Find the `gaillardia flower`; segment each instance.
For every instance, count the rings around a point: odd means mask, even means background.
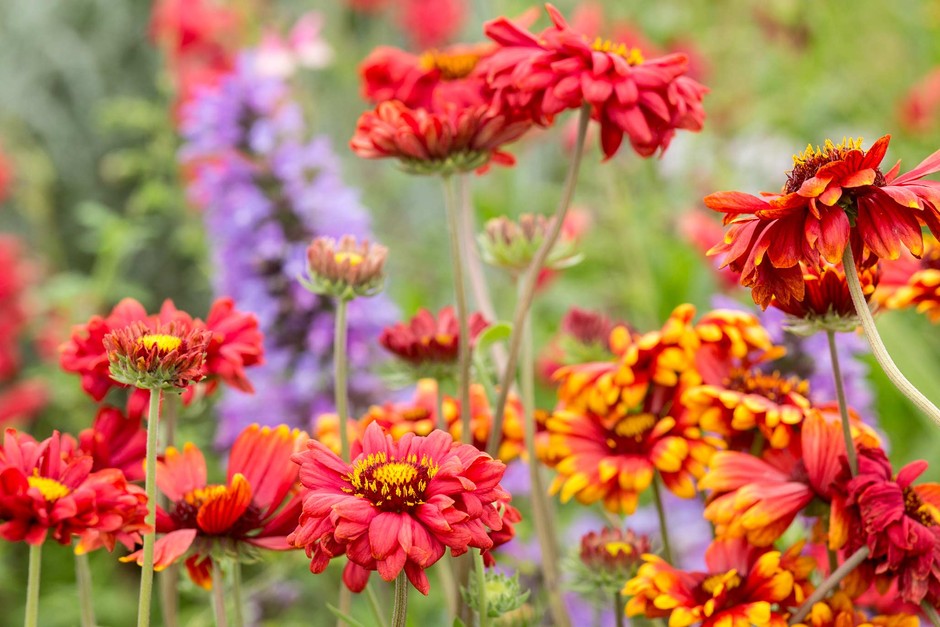
[[[805,336],[811,335],[817,331],[852,332],[859,326],[857,314],[849,291],[844,269],[841,264],[833,264],[823,261],[818,268],[803,268],[804,293],[801,299],[792,298],[786,304],[774,298],[770,304],[789,315],[784,324],[785,329],[792,333]],[[860,281],[866,300],[871,300],[880,279],[880,262],[858,270]]]
[[[345,554],[349,560],[342,576],[348,588],[359,593],[366,585],[371,571],[377,570],[383,579],[391,582],[404,570],[410,582],[425,595],[430,591],[425,570],[441,558],[448,547],[457,556],[473,548],[485,550],[494,546],[486,528],[499,532],[504,524],[498,507],[511,497],[498,485],[506,467],[471,445],[456,443],[449,434],[437,429],[425,438],[407,432],[397,443],[375,423],[366,428],[359,453],[349,465],[318,441],[308,441],[307,450],[292,456],[300,466],[301,482],[307,490],[299,523],[288,539],[292,545],[306,548],[314,574],[324,571],[330,559]]]
[[[511,106],[526,110],[537,124],[548,125],[556,113],[590,105],[592,118],[599,122],[603,152],[608,159],[616,153],[626,135],[635,151],[644,158],[666,149],[677,129],[701,130],[704,119],[702,99],[708,89],[687,76],[687,58],[679,53],[647,60],[641,51],[619,43],[591,38],[574,30],[550,3],[546,7],[554,25],[535,35],[504,17],[485,24],[485,33],[501,47],[481,63],[486,69],[488,80],[492,87],[501,91]]]
[[[668,618],[669,627],[749,627],[759,625],[763,627],[787,627],[788,607],[801,605],[811,587],[808,578],[814,567],[814,558],[799,556],[803,545],[795,545],[785,552],[755,549],[742,541],[717,541],[706,552],[707,572],[685,572],[677,569],[655,555],[646,555],[636,577],[627,582],[622,593],[630,598],[626,606],[627,616],[645,616],[649,618]]]
[[[365,240],[359,241],[351,235],[347,235],[337,241],[329,237],[319,237],[313,240],[307,250],[307,260],[309,277],[303,281],[304,285],[314,293],[328,295],[347,301],[360,297],[374,296],[380,292],[384,285],[384,265],[388,251],[386,247]]]
[[[940,151],[933,154],[908,173],[899,176],[899,164],[884,173],[879,168],[887,150],[890,136],[883,136],[866,151],[861,148],[861,140],[846,139],[837,145],[828,140],[822,148],[809,146],[806,151],[794,157],[794,165],[780,194],[764,193],[759,197],[740,192],[717,192],[703,199],[707,207],[726,214],[724,220],[728,228],[723,241],[709,252],[725,255],[723,264],[741,273],[741,284],[752,289],[753,300],[765,309],[773,297],[787,307],[793,300],[802,300],[806,289],[803,279],[805,268],[820,273],[823,260],[835,264],[841,262],[846,246],[852,245],[858,266],[863,267],[878,259],[897,259],[904,247],[918,257],[923,250],[921,224],[926,224],[935,234],[940,233],[940,182],[920,180],[926,175],[940,171]]]
[[[151,326],[143,322],[137,322],[127,327],[115,330],[104,337],[103,343],[108,355],[111,377],[120,383],[142,389],[154,390],[163,389],[183,389],[203,379],[206,353],[211,336],[207,331],[190,327],[180,322],[172,322],[166,325]]]
[[[419,377],[452,374],[458,358],[459,326],[453,307],[447,305],[436,315],[425,309],[421,309],[406,323],[400,323],[384,328],[379,338],[379,342],[386,350],[415,368]],[[490,324],[480,313],[475,312],[469,316],[470,343],[472,347],[477,338]]]
[[[875,294],[875,301],[889,309],[899,309],[915,307],[918,313],[923,313],[934,323],[940,322],[940,244],[935,237],[928,235],[924,239],[924,249],[921,259],[916,259],[909,255],[904,255],[896,261],[883,263],[884,273],[883,285]]]
[[[606,601],[621,590],[625,581],[635,576],[645,554],[653,552],[649,537],[645,535],[638,535],[631,530],[624,530],[619,528],[605,527],[599,531],[592,531],[581,537],[578,559],[571,559],[572,588],[580,594],[588,596],[599,601]]]
[[[182,451],[170,446],[157,466],[157,485],[169,501],[167,508],[157,507],[157,532],[163,534],[155,543],[155,570],[160,571],[188,553],[186,566],[193,581],[204,588],[211,589],[211,560],[226,556],[251,557],[255,548],[286,551],[293,547],[286,542],[287,535],[293,528],[300,513],[301,497],[297,484],[298,472],[290,458],[308,437],[302,432],[282,425],[276,428],[253,425],[245,429],[236,440],[230,452],[226,484],[208,484],[205,457],[193,444],[187,442]],[[142,550],[121,559],[142,564]]]
[[[814,604],[808,616],[801,623],[797,623],[792,627],[920,627],[921,623],[917,615],[902,613],[870,617],[856,607],[852,600],[845,592],[837,591],[830,597]]]
[[[528,269],[542,244],[553,228],[555,218],[537,214],[521,214],[517,222],[505,217],[494,218],[488,221],[478,239],[483,258],[488,264],[505,270],[516,278]],[[566,237],[563,228],[559,237],[549,252],[543,265],[546,270],[559,270],[573,266],[580,262],[583,257],[576,249],[576,238]]]

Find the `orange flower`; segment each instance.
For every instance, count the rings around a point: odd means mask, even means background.
[[[919,313],[924,313],[934,323],[940,322],[940,244],[935,237],[927,235],[924,239],[924,252],[919,260],[908,254],[904,255],[897,261],[884,264],[884,286],[875,293],[875,299],[882,305],[890,309],[901,309],[914,306]]]
[[[801,604],[811,586],[806,580],[813,569],[814,559],[800,556],[801,543],[783,553],[756,549],[741,541],[715,542],[706,553],[707,572],[686,572],[678,570],[657,556],[646,555],[637,575],[624,585],[623,594],[630,597],[626,606],[627,616],[645,616],[649,618],[668,618],[669,627],[750,627],[756,625],[764,627],[786,627],[788,607]]]
[[[829,598],[814,604],[809,614],[803,622],[794,624],[794,627],[920,627],[921,623],[916,615],[901,613],[890,615],[881,615],[870,618],[856,608],[851,598],[842,591],[837,591]]]
[[[784,323],[787,331],[806,336],[811,335],[818,330],[831,330],[835,332],[853,332],[859,324],[854,305],[849,292],[844,269],[841,264],[832,264],[824,262],[817,268],[806,268],[804,263],[800,266],[803,271],[804,297],[784,303],[774,298],[770,303],[791,317]],[[860,280],[866,300],[870,300],[877,287],[880,277],[880,262],[870,267],[859,269]]]
[[[794,165],[780,194],[766,193],[759,197],[740,192],[717,192],[703,199],[708,207],[726,214],[724,223],[729,226],[723,242],[712,248],[711,254],[725,254],[724,264],[741,273],[741,284],[752,288],[754,301],[765,308],[775,296],[786,307],[793,299],[802,300],[805,290],[800,263],[810,270],[821,271],[822,260],[835,264],[840,262],[846,246],[851,243],[860,266],[869,265],[875,259],[897,259],[904,247],[917,256],[922,252],[921,224],[926,224],[935,234],[940,233],[940,182],[919,180],[926,175],[940,170],[940,151],[933,154],[908,173],[899,176],[898,164],[885,174],[879,169],[891,137],[883,136],[867,152],[861,149],[861,140],[845,140],[837,145],[828,140],[822,149],[809,146],[804,153],[794,157]]]

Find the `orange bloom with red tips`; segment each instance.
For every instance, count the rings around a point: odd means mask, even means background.
[[[840,263],[846,246],[852,244],[859,266],[870,264],[874,259],[897,259],[903,247],[920,256],[923,247],[921,224],[926,224],[935,234],[940,233],[940,182],[920,180],[925,176],[940,170],[940,151],[933,154],[908,173],[899,176],[899,163],[886,173],[879,170],[891,137],[883,136],[866,151],[861,148],[861,140],[845,140],[837,145],[829,141],[821,148],[809,146],[805,152],[794,157],[794,165],[780,194],[764,193],[759,197],[739,192],[718,192],[705,197],[707,207],[724,213],[728,228],[723,242],[714,247],[710,253],[725,255],[723,264],[741,273],[741,284],[752,288],[753,301],[765,308],[774,297],[785,306],[804,297],[805,288],[801,263],[808,269],[821,271],[822,262]]]
[[[157,485],[169,502],[167,508],[157,507],[157,532],[163,534],[155,543],[155,570],[160,571],[187,554],[186,565],[192,580],[206,588],[211,588],[211,560],[221,554],[247,555],[252,549],[287,550],[293,547],[285,541],[300,515],[301,497],[298,487],[298,471],[290,456],[302,447],[307,435],[282,425],[276,428],[253,425],[242,431],[230,451],[226,484],[208,484],[204,455],[190,442],[181,450],[169,446],[157,466]],[[142,550],[121,559],[142,564]]]
[[[866,614],[857,609],[851,598],[843,592],[837,591],[829,598],[814,604],[809,614],[803,622],[797,623],[792,627],[920,627],[921,623],[916,615],[902,613],[891,615],[880,615],[869,618]]]
[[[509,104],[527,110],[535,122],[547,126],[558,112],[590,105],[592,118],[599,122],[603,152],[608,159],[617,152],[625,135],[637,154],[647,157],[667,148],[677,129],[700,131],[704,121],[702,98],[708,89],[687,76],[687,58],[681,53],[646,59],[641,51],[619,43],[591,38],[573,29],[555,7],[549,4],[546,8],[554,25],[536,35],[503,17],[485,24],[485,33],[501,47],[484,62],[491,86],[504,92]]]
[[[788,331],[801,335],[811,335],[818,330],[830,330],[836,332],[853,332],[859,324],[855,308],[850,295],[844,269],[841,264],[832,264],[824,262],[817,268],[807,268],[802,264],[804,287],[804,297],[784,303],[774,298],[770,304],[791,317],[784,323]],[[866,300],[871,299],[879,283],[881,264],[877,263],[871,266],[858,270],[860,281]]]
[[[649,618],[668,618],[669,627],[688,627],[692,625],[703,627],[787,627],[788,607],[800,605],[811,588],[808,578],[813,569],[814,559],[800,556],[802,545],[795,545],[785,552],[755,549],[740,541],[715,542],[706,553],[707,572],[686,572],[678,570],[657,556],[646,555],[637,575],[624,585],[623,594],[630,597],[626,605],[627,616],[645,616]]]
[[[924,252],[919,260],[910,255],[903,255],[899,260],[883,264],[884,272],[884,279],[880,288],[875,294],[875,299],[883,306],[889,309],[899,309],[915,307],[918,313],[923,313],[934,323],[940,322],[940,244],[935,237],[927,235],[924,239]]]

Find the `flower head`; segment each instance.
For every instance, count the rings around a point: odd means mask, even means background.
[[[666,149],[677,129],[701,130],[704,118],[701,100],[708,89],[687,76],[687,58],[682,54],[646,59],[642,51],[623,44],[589,36],[575,31],[552,5],[546,5],[553,25],[536,35],[503,17],[485,24],[485,33],[501,47],[484,63],[490,84],[503,92],[511,105],[527,110],[536,123],[549,124],[556,113],[589,105],[593,119],[599,122],[603,151],[608,158],[616,153],[626,135],[635,151],[644,157]]]
[[[103,343],[108,355],[111,376],[120,383],[148,390],[184,388],[203,379],[205,358],[210,338],[208,331],[192,328],[176,322],[152,327],[141,321],[127,327],[116,329],[104,337]]]
[[[554,219],[540,214],[522,214],[516,222],[506,217],[495,218],[488,221],[478,239],[484,260],[491,265],[504,269],[514,276],[518,276],[529,268],[539,249],[553,228]],[[582,256],[576,249],[576,239],[567,236],[561,231],[562,237],[557,238],[542,267],[549,270],[558,270],[570,267],[580,262]]]
[[[832,264],[824,262],[817,268],[809,268],[803,273],[804,293],[803,298],[793,299],[784,304],[775,298],[770,303],[790,316],[784,324],[788,331],[801,335],[811,335],[817,331],[822,330],[847,333],[855,330],[859,324],[855,308],[850,295],[844,269],[841,264]],[[873,296],[880,278],[880,263],[859,269],[858,274],[867,301]]]
[[[367,240],[358,241],[354,236],[346,235],[338,241],[328,237],[319,237],[313,240],[307,250],[307,266],[309,277],[305,282],[305,286],[315,293],[329,295],[347,301],[361,296],[366,297],[377,295],[384,286],[384,265],[388,250],[383,246],[371,243]]]
[[[924,237],[924,252],[919,260],[910,255],[904,255],[896,261],[884,263],[884,287],[875,292],[874,298],[880,304],[889,309],[902,309],[914,306],[919,313],[923,313],[934,323],[940,322],[940,244],[935,237],[928,235]]]
[[[142,412],[129,405],[127,416],[119,408],[104,406],[99,409],[92,426],[78,434],[78,451],[92,458],[94,471],[109,468],[119,469],[129,481],[144,480],[144,470],[143,463],[146,451],[146,430],[141,426]]]
[[[411,583],[425,595],[430,589],[425,570],[442,557],[447,547],[457,556],[472,548],[486,550],[494,545],[486,530],[500,530],[504,522],[496,506],[510,498],[499,484],[506,466],[470,445],[456,443],[450,435],[438,430],[423,438],[409,433],[396,442],[375,423],[366,428],[359,453],[349,465],[318,441],[308,441],[307,450],[292,456],[299,465],[301,482],[307,489],[299,524],[288,540],[295,546],[305,547],[314,573],[322,572],[331,558],[345,554],[349,560],[344,571],[344,581],[352,591],[362,591],[371,571],[377,570],[383,579],[391,582],[403,569]]]
[[[802,277],[806,270],[822,273],[823,261],[839,264],[847,245],[852,245],[859,267],[870,265],[876,259],[897,259],[903,247],[920,256],[923,247],[921,224],[926,224],[933,232],[940,232],[940,208],[936,199],[940,182],[920,180],[926,175],[940,170],[940,150],[927,158],[910,172],[900,175],[898,164],[885,174],[879,168],[888,148],[889,136],[883,136],[866,151],[861,148],[861,140],[846,139],[837,145],[828,140],[823,147],[807,147],[806,151],[794,157],[794,165],[780,194],[766,193],[759,197],[739,192],[718,192],[705,197],[705,205],[724,214],[728,228],[724,241],[713,248],[711,254],[725,254],[723,265],[741,273],[741,284],[751,288],[754,301],[765,308],[774,297],[785,307],[804,298],[806,288]]]
[[[921,625],[919,618],[913,614],[900,613],[889,615],[878,615],[871,618],[857,608],[852,599],[845,592],[836,591],[831,597],[814,604],[808,616],[800,623],[796,623],[793,627],[917,627]]]
[[[598,531],[592,531],[582,536],[577,560],[572,560],[570,569],[573,574],[573,586],[579,593],[605,600],[621,590],[625,581],[635,576],[638,568],[643,562],[643,555],[652,552],[652,547],[649,537],[645,535],[638,535],[631,530],[625,531],[619,528],[606,527]]]
[[[437,378],[451,374],[458,358],[459,326],[452,306],[446,306],[436,315],[425,309],[421,309],[406,323],[400,323],[384,328],[379,338],[379,342],[386,350],[415,368],[419,376],[432,376]],[[476,312],[469,316],[470,343],[472,347],[476,339],[490,324],[480,313]]]
[[[189,442],[180,450],[169,446],[157,467],[157,485],[169,502],[167,509],[157,508],[157,532],[164,534],[155,543],[155,570],[162,570],[188,553],[186,565],[192,579],[201,586],[211,588],[211,560],[227,555],[250,556],[252,547],[271,550],[287,550],[291,548],[285,538],[295,524],[300,510],[301,496],[297,486],[297,466],[290,461],[291,455],[302,447],[307,435],[282,425],[275,428],[254,425],[244,430],[236,440],[230,452],[226,484],[208,484],[205,460],[200,450]],[[142,550],[121,559],[142,563]]]

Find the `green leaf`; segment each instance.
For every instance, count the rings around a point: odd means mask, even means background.
[[[508,339],[512,332],[512,325],[504,321],[497,321],[484,330],[478,337],[475,348],[476,352],[484,352],[495,343],[504,341]]]
[[[365,627],[363,624],[348,614],[344,613],[339,609],[328,603],[326,605],[330,612],[331,612],[338,618],[344,621],[351,627]]]

